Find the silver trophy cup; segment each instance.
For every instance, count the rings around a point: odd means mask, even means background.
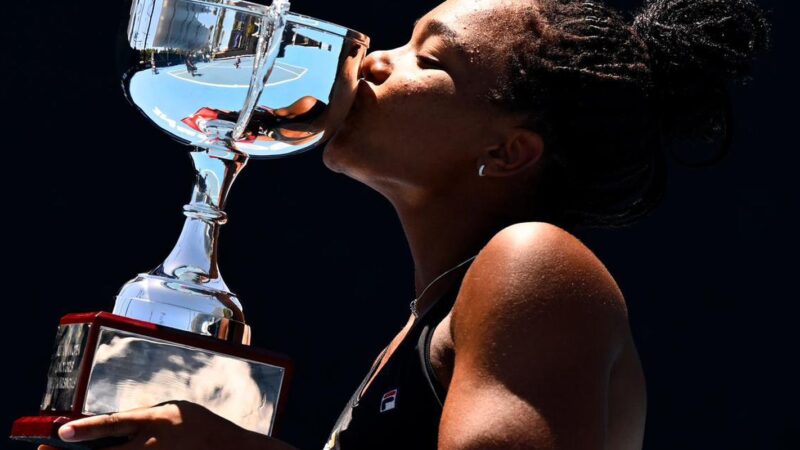
[[[233,181],[250,158],[277,158],[307,150],[324,141],[343,120],[352,103],[360,66],[369,43],[366,35],[329,23],[288,12],[289,2],[277,0],[269,7],[235,0],[133,0],[128,31],[129,44],[140,62],[123,79],[128,98],[154,123],[178,141],[195,146],[191,154],[198,174],[191,202],[183,208],[187,219],[176,247],[159,267],[128,282],[118,295],[113,313],[246,344],[248,335],[239,300],[227,287],[217,267],[216,240],[220,225],[225,224],[224,201]]]
[[[231,185],[250,158],[278,158],[308,150],[324,142],[340,126],[354,99],[359,70],[370,40],[365,35],[327,22],[290,12],[287,0],[274,0],[270,6],[235,0],[132,0],[126,46],[133,62],[122,78],[126,96],[144,115],[173,138],[192,147],[191,154],[197,174],[191,201],[184,207],[185,223],[177,243],[162,264],[126,283],[117,295],[113,313],[68,314],[61,321],[39,416],[19,419],[12,428],[12,438],[57,445],[57,426],[74,418],[148,406],[171,400],[187,400],[198,403],[248,429],[271,435],[292,364],[283,356],[249,347],[250,333],[240,301],[222,279],[217,263],[217,237],[227,215],[222,210]]]

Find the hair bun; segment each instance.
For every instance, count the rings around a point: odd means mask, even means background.
[[[691,72],[738,80],[748,76],[754,54],[766,47],[768,26],[762,10],[750,0],[651,0],[635,19],[634,28],[647,45],[651,55],[653,68],[656,73],[677,74]]]
[[[732,81],[742,81],[748,77],[754,56],[767,47],[769,26],[762,10],[752,0],[650,0],[635,19],[633,29],[647,46],[656,93],[668,137],[681,139],[696,138],[712,141],[729,138],[727,84]]]

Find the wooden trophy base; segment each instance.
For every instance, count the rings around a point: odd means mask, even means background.
[[[103,312],[66,315],[61,319],[49,370],[47,387],[38,416],[20,418],[13,423],[10,439],[77,450],[100,448],[125,442],[119,438],[77,443],[66,443],[57,438],[60,425],[79,418],[150,406],[173,400],[184,400],[199,404],[246,429],[271,436],[284,403],[292,369],[291,361],[283,355],[217,339]]]

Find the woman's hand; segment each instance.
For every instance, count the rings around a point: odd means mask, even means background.
[[[197,404],[184,401],[172,401],[148,408],[144,408],[106,415],[100,415],[81,419],[67,423],[59,429],[59,437],[66,442],[86,441],[107,438],[127,438],[126,442],[105,449],[112,450],[164,449],[169,450],[191,449],[193,450],[235,448],[239,449],[280,450],[288,450],[292,447],[258,433],[246,430]],[[53,446],[41,445],[38,450],[56,450]]]

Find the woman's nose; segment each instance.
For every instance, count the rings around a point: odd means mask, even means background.
[[[389,52],[385,51],[374,51],[365,58],[361,68],[361,76],[368,81],[377,84],[383,83],[390,75],[392,70],[392,66],[389,57]]]

